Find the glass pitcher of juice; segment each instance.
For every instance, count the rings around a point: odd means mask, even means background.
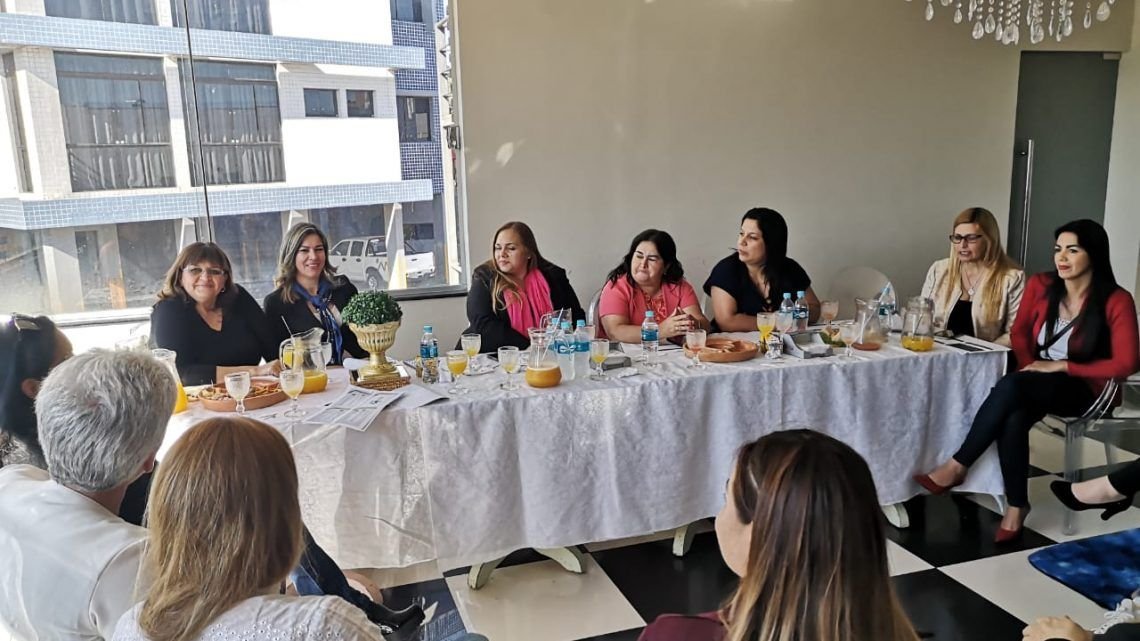
[[[182,383],[178,374],[176,366],[176,352],[171,350],[158,348],[151,350],[152,356],[164,364],[175,380],[177,388],[175,403],[173,410],[174,414],[184,411],[188,408],[188,399]]]
[[[308,331],[296,334],[282,342],[279,347],[279,357],[282,368],[303,372],[304,382],[302,393],[310,393],[323,391],[327,387],[328,380],[326,367],[325,350],[321,341],[324,331],[320,328],[313,328]]]
[[[902,346],[910,351],[923,352],[932,350],[934,346],[933,332],[934,328],[933,315],[933,303],[929,299],[921,297],[914,297],[909,300],[905,314],[901,342]]]

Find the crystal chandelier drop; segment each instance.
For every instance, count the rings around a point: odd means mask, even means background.
[[[1032,44],[1037,44],[1051,36],[1058,42],[1072,35],[1074,28],[1073,20],[1075,0],[967,0],[938,0],[942,7],[955,6],[953,22],[960,25],[964,20],[973,23],[972,34],[974,39],[979,40],[989,34],[1005,45],[1017,45],[1020,41],[1023,26]],[[1086,0],[1082,23],[1085,30],[1092,26],[1094,17],[1101,22],[1108,20],[1116,0],[1100,0],[1094,12],[1093,5],[1095,0]],[[926,0],[925,16],[928,21],[933,20],[935,13],[935,0]]]

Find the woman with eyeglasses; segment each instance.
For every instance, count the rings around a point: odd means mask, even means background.
[[[336,274],[335,269],[327,262],[328,239],[322,230],[312,223],[300,222],[291,227],[284,237],[280,250],[276,282],[277,288],[264,299],[264,308],[277,342],[287,339],[290,335],[319,327],[324,330],[324,340],[332,345],[332,363],[340,365],[345,355],[363,359],[368,357],[350,328],[340,320],[340,311],[358,291],[346,276]]]
[[[177,368],[184,384],[191,385],[213,383],[234,372],[247,371],[254,375],[271,375],[278,372],[278,342],[265,314],[253,297],[233,280],[231,263],[222,249],[214,243],[195,242],[181,251],[166,276],[164,285],[152,310],[151,321],[152,340],[156,346],[175,351]]]
[[[1019,370],[1002,377],[978,410],[963,444],[952,457],[928,474],[916,474],[913,479],[932,494],[942,494],[964,482],[969,469],[992,444],[996,445],[1009,507],[994,538],[998,544],[1019,539],[1029,509],[1027,482],[1029,462],[1028,431],[1045,415],[1079,416],[1099,396],[1109,380],[1126,378],[1140,369],[1140,339],[1137,327],[1137,313],[1132,296],[1116,282],[1110,261],[1108,235],[1099,223],[1086,219],[1068,223],[1055,230],[1054,263],[1057,270],[1035,275],[1027,282],[1024,298],[1010,335]]]
[[[955,219],[952,227],[950,256],[935,262],[928,271],[921,295],[932,300],[934,304],[933,314],[936,325],[955,335],[967,335],[1010,347],[1010,333],[1020,305],[1025,283],[1025,274],[1002,248],[999,225],[993,214],[986,209],[975,207],[963,211]]]
[[[709,329],[709,322],[702,313],[694,288],[684,277],[684,271],[677,257],[676,245],[671,235],[664,231],[649,229],[638,234],[631,243],[629,251],[620,264],[611,271],[602,290],[598,309],[602,330],[598,336],[633,344],[640,340],[642,323],[647,311],[653,311],[660,326],[660,338],[667,339],[684,335],[690,329]]]

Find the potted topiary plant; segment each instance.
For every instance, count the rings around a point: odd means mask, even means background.
[[[402,311],[396,300],[384,291],[367,291],[355,294],[341,312],[341,318],[350,328],[356,336],[360,344],[370,355],[369,364],[361,368],[359,375],[361,379],[399,377],[396,367],[387,361],[386,352],[394,343],[396,334],[402,317]]]

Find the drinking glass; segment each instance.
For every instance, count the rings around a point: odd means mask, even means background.
[[[499,386],[502,390],[513,391],[518,389],[518,385],[513,380],[513,375],[519,370],[520,355],[520,351],[518,347],[512,346],[506,346],[498,348],[498,358],[500,366],[507,376],[507,381]]]
[[[472,334],[463,334],[461,337],[461,346],[468,356],[470,360],[474,358],[480,353],[481,347],[481,335],[476,333]]]
[[[772,313],[757,313],[757,328],[760,334],[760,338],[761,344],[765,344],[769,336],[776,326],[776,314]]]
[[[846,350],[840,358],[842,360],[849,361],[860,360],[853,354],[852,345],[858,340],[860,332],[860,326],[854,322],[840,324],[840,338],[846,346]]]
[[[832,322],[837,318],[839,305],[838,301],[830,300],[825,300],[820,303],[821,306],[820,319],[824,321],[825,325],[830,328]]]
[[[776,312],[776,329],[782,334],[787,334],[795,324],[794,317],[791,312]]]
[[[283,370],[279,375],[279,383],[282,390],[292,401],[292,405],[290,410],[284,413],[285,418],[295,419],[303,417],[306,413],[298,408],[298,399],[302,392],[304,387],[304,373],[300,370]]]
[[[595,372],[591,374],[590,379],[600,381],[608,380],[608,376],[603,371],[602,366],[609,354],[610,350],[610,343],[608,339],[594,339],[590,341],[590,357],[595,367]]]
[[[328,342],[322,342],[321,346],[322,348],[322,355],[324,359],[325,364],[328,365],[332,361],[333,355],[333,347],[332,343]]]
[[[706,346],[707,334],[706,330],[700,329],[694,329],[687,332],[685,338],[686,345],[693,354],[694,363],[690,367],[694,369],[703,369],[707,366],[701,364],[700,359],[700,351]]]
[[[244,398],[249,394],[251,387],[251,378],[249,372],[237,372],[226,375],[224,381],[225,387],[228,394],[237,401],[236,410],[238,414],[245,414]]]
[[[461,379],[468,366],[469,357],[466,351],[462,350],[451,350],[446,353],[446,360],[448,369],[453,377],[453,387],[447,392],[452,395],[460,395],[468,393],[470,391],[461,385]]]

